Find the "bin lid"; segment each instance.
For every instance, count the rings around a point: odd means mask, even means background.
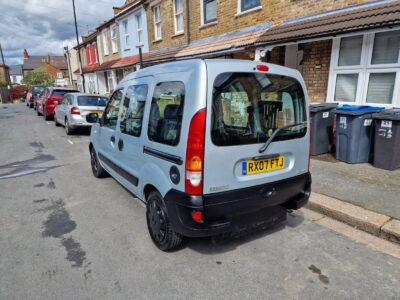
[[[391,120],[400,121],[400,108],[395,108],[397,109],[388,109],[378,113],[375,113],[371,116],[375,119],[387,120]]]
[[[338,103],[310,103],[309,108],[310,112],[314,112],[325,111],[331,110],[337,107]]]
[[[337,114],[356,115],[361,115],[375,113],[384,109],[383,107],[378,107],[359,105],[351,105],[345,104],[337,107],[334,111]]]

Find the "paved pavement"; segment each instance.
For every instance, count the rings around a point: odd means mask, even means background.
[[[372,211],[378,212],[400,220],[400,169],[390,171],[376,168],[369,164],[349,164],[335,160],[330,154],[314,157],[311,161],[311,170],[313,177],[313,191],[322,194],[352,203]]]
[[[288,222],[270,230],[233,241],[215,244],[208,239],[187,240],[182,250],[165,254],[154,247],[147,233],[144,205],[111,178],[99,180],[92,176],[89,163],[87,134],[67,138],[62,128],[56,128],[52,122],[46,122],[22,105],[0,105],[0,299],[258,299],[398,299],[400,294],[400,259],[377,249],[387,241],[375,240],[376,248],[363,244],[362,239],[351,233],[341,234],[328,225],[307,217],[304,210],[288,216]]]

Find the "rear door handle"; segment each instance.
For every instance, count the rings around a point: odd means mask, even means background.
[[[115,136],[111,136],[110,141],[113,143],[115,143]]]
[[[121,139],[119,139],[118,144],[118,148],[121,152],[123,150],[124,144],[123,140]]]

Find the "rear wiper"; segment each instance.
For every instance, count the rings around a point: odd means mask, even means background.
[[[275,130],[263,146],[259,149],[259,153],[263,153],[269,146],[280,131],[283,130],[298,126],[307,125],[307,122],[303,122],[301,123],[293,124],[284,126],[276,129]]]

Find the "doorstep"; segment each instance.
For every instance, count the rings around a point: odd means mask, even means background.
[[[346,223],[356,228],[397,243],[400,243],[400,221],[389,216],[372,211],[346,202],[341,200],[317,193],[312,193],[306,208],[316,211],[339,221]]]

